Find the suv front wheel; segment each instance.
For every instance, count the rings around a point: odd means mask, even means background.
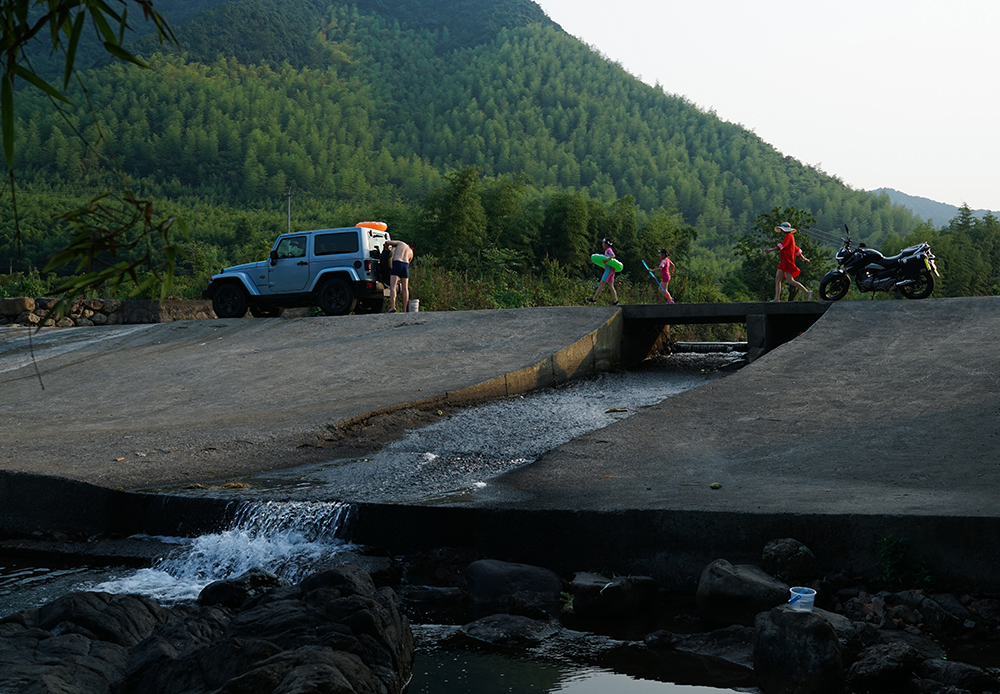
[[[350,285],[347,281],[340,279],[325,280],[318,290],[317,297],[319,306],[326,315],[345,315],[349,313],[355,308],[357,301]]]
[[[220,318],[242,318],[248,311],[248,297],[245,291],[237,285],[232,283],[226,283],[218,287],[212,298],[212,304],[215,314]]]

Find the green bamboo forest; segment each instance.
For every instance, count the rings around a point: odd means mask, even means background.
[[[773,292],[774,257],[760,251],[775,242],[769,224],[789,214],[826,233],[799,239],[812,260],[800,280],[814,287],[834,262],[835,242],[848,224],[853,238],[888,252],[929,240],[943,275],[934,296],[1000,294],[1000,222],[991,214],[976,218],[966,206],[945,228],[936,228],[882,195],[864,192],[774,149],[744,126],[726,122],[671,93],[669,84],[649,86],[563,30],[530,0],[160,0],[153,4],[170,21],[178,45],[156,41],[136,11],[127,45],[149,68],[110,57],[95,41],[81,41],[76,61],[79,77],[65,88],[72,107],[22,80],[16,84],[12,158],[0,204],[0,295],[45,294],[84,268],[60,254],[72,238],[75,209],[100,218],[99,195],[133,190],[157,218],[176,218],[169,235],[149,241],[179,251],[170,296],[195,299],[220,267],[264,258],[276,235],[287,230],[348,226],[364,220],[386,221],[392,236],[416,245],[412,291],[426,311],[578,304],[595,290],[600,272],[588,259],[611,236],[625,268],[616,283],[622,302],[658,302],[655,285],[640,262],[656,263],[658,248],[667,247],[677,267],[670,291],[679,302],[767,300]],[[33,48],[33,67],[40,75],[61,75],[62,63],[43,44]],[[87,289],[98,295],[127,295],[136,288],[124,285]],[[121,256],[139,252],[141,244],[111,250]],[[155,296],[159,285],[152,281],[138,293]]]

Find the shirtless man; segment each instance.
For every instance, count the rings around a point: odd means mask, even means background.
[[[396,301],[397,287],[400,287],[404,311],[408,311],[409,305],[408,277],[409,271],[409,265],[412,261],[414,253],[410,245],[398,240],[389,240],[384,243],[384,249],[392,249],[392,266],[390,272],[390,312],[396,312]]]

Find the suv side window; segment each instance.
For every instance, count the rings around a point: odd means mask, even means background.
[[[338,254],[351,254],[359,252],[359,236],[357,232],[352,231],[348,232],[343,232],[324,234],[319,234],[315,236],[314,255],[318,256]]]
[[[298,258],[305,257],[306,253],[306,249],[307,237],[292,237],[283,239],[280,241],[276,249],[277,258]]]

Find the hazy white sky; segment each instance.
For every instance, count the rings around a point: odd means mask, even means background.
[[[840,0],[836,3],[793,0],[536,0],[555,23],[638,77],[723,118],[742,125],[785,154],[837,176],[853,188],[867,190],[884,187],[954,205],[1000,210],[1000,49],[1000,0]]]

